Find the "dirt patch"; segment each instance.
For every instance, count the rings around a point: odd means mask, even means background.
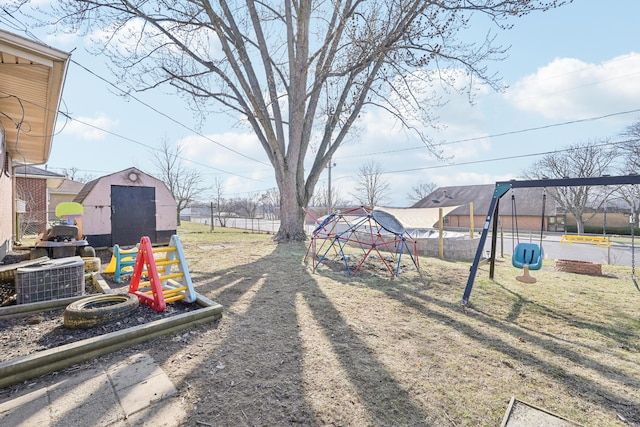
[[[26,316],[19,316],[8,318],[0,318],[0,362],[23,356],[40,351],[114,332],[144,324],[175,315],[199,309],[200,305],[187,303],[183,301],[178,301],[167,305],[164,311],[159,312],[146,305],[140,304],[134,313],[116,321],[104,323],[94,327],[70,329],[64,326],[64,308],[57,309]],[[129,285],[127,276],[121,283],[114,283],[112,274],[104,274],[107,284],[117,293],[126,293]],[[94,286],[90,278],[85,281],[85,296],[98,295],[101,294]]]
[[[241,234],[231,236],[217,233],[180,234],[196,291],[226,307],[220,322],[197,327],[177,335],[164,337],[103,357],[110,360],[122,360],[133,352],[146,352],[158,362],[179,390],[179,398],[188,415],[183,425],[258,425],[459,426],[500,425],[512,395],[564,417],[591,426],[640,425],[640,325],[637,314],[637,292],[628,278],[630,272],[603,267],[605,273],[618,278],[607,279],[555,272],[550,264],[536,272],[536,285],[521,284],[514,278],[521,273],[506,262],[497,262],[494,281],[487,280],[488,266],[481,266],[469,306],[465,311],[460,304],[470,264],[421,258],[422,275],[409,265],[394,279],[374,264],[356,277],[349,276],[337,261],[314,271],[302,262],[307,248],[304,244],[275,245],[268,236]],[[9,396],[33,383],[46,383],[74,373],[74,368],[0,391],[0,397]]]
[[[0,319],[0,362],[74,342],[136,326],[199,308],[197,305],[179,302],[170,305],[162,312],[157,312],[147,306],[140,305],[134,313],[118,321],[102,324],[95,327],[84,329],[67,329],[63,323],[64,309],[52,310],[24,317],[18,317],[10,319]]]
[[[58,309],[25,316],[14,316],[7,318],[0,318],[0,362],[70,343],[144,324],[164,318],[199,309],[200,305],[187,303],[183,301],[178,301],[167,305],[164,311],[158,312],[141,303],[134,313],[117,321],[105,323],[91,328],[68,329],[64,325],[64,308]],[[116,293],[127,293],[131,275],[124,275],[118,284],[113,279],[113,274],[101,273],[100,278]],[[11,281],[5,281],[0,284],[0,294],[15,305],[15,284]],[[85,281],[85,296],[101,294],[95,287],[91,278],[87,277]],[[103,267],[109,262],[111,255],[110,251],[100,251],[97,255],[101,260]]]

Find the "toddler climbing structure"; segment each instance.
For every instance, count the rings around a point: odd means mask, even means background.
[[[104,273],[114,273],[114,281],[119,284],[123,275],[131,274],[135,265],[137,256],[139,249],[139,243],[136,247],[129,249],[122,249],[117,243],[113,248],[113,254],[109,263],[105,268]]]
[[[137,295],[141,303],[145,304],[157,311],[164,311],[167,303],[182,300],[191,303],[196,302],[196,295],[189,272],[181,243],[177,235],[173,235],[170,240],[169,246],[153,248],[150,241],[149,237],[145,236],[141,238],[129,288],[129,293]],[[141,281],[145,268],[148,281]]]

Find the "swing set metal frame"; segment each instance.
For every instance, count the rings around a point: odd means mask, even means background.
[[[575,187],[576,186],[607,186],[640,184],[640,175],[636,174],[630,174],[628,175],[575,178],[522,180],[500,181],[496,182],[494,192],[479,241],[476,253],[472,264],[467,282],[461,302],[464,307],[468,304],[483,251],[489,231],[490,226],[492,223],[492,233],[491,248],[489,260],[490,267],[489,272],[489,278],[493,280],[495,269],[496,248],[498,225],[498,217],[499,201],[510,189],[519,188]],[[634,266],[633,279],[635,284],[635,264]]]

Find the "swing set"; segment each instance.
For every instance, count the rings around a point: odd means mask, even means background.
[[[629,175],[575,178],[498,181],[496,185],[486,218],[461,302],[464,307],[468,304],[479,265],[491,224],[492,226],[492,237],[491,244],[489,278],[493,280],[495,269],[496,247],[498,231],[498,217],[499,201],[510,189],[521,188],[573,187],[578,186],[608,186],[640,184],[640,175],[636,174]],[[544,253],[540,240],[540,245],[529,243],[518,243],[512,257],[512,265],[525,270],[523,276],[527,276],[526,270],[533,270],[535,266],[540,269]],[[632,279],[636,287],[640,290],[635,277],[635,253],[634,237],[632,233]],[[542,220],[544,225],[544,196],[543,199],[543,216]]]

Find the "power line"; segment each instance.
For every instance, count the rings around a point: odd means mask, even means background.
[[[154,107],[128,92],[122,89],[107,79],[101,76],[72,58],[71,62],[84,70],[93,76],[101,80],[121,93],[169,120],[176,124],[197,135],[217,145],[222,148],[247,159],[270,167],[271,165],[258,159],[252,157],[231,148],[193,129]],[[46,44],[30,31],[26,25],[4,8],[2,8],[4,13],[12,18],[16,23],[11,22],[5,18],[4,21],[10,27],[16,30],[24,32],[25,34],[41,43]],[[67,114],[66,114],[67,118],[74,119]],[[94,126],[95,129],[104,130]]]
[[[547,129],[575,124],[599,120],[612,117],[640,112],[640,108],[636,109],[587,118],[568,121],[541,126],[522,129],[518,130],[508,131],[500,133],[456,140],[433,144],[432,147],[436,147],[447,146],[466,142],[470,142],[524,133]],[[390,154],[407,151],[411,151],[428,149],[429,148],[423,145],[405,148],[371,153],[357,154],[349,156],[340,156],[335,159],[344,159],[362,157],[385,154]]]
[[[509,160],[557,154],[576,150],[581,148],[576,146],[567,148],[542,152],[533,153],[495,158],[472,161],[437,165],[399,170],[381,172],[381,175],[386,175],[403,173],[446,168],[463,166]],[[604,142],[600,144],[592,144],[593,147],[616,146],[639,141],[639,139],[632,139],[614,142]],[[334,180],[338,180],[351,177],[355,177],[357,175],[342,175]]]
[[[163,151],[156,147],[137,141],[133,139],[99,127],[92,124],[72,117],[65,113],[59,112],[69,119],[75,121],[84,125],[101,131],[125,140],[132,143],[146,148],[155,151]],[[203,167],[215,170],[219,172],[239,177],[245,179],[257,181],[261,181],[260,180],[248,177],[232,172],[227,171],[205,164],[189,159],[178,156],[174,156],[181,159]]]
[[[192,129],[127,92],[76,61],[72,59],[71,62],[88,72],[95,77],[105,82],[117,90],[135,100],[146,107],[175,123],[213,143],[223,148],[248,159],[268,166],[270,165],[257,159],[251,157],[230,148]],[[154,151],[161,151],[157,148],[117,133],[107,130],[73,117],[68,113],[64,111],[57,111],[66,118],[122,139],[144,147]],[[2,9],[4,13],[23,26],[21,27],[14,23],[10,22],[5,18],[4,20],[7,25],[16,30],[21,31],[33,39],[41,43],[46,44],[34,34],[28,30],[28,27],[4,8]],[[184,157],[176,156],[176,157],[194,164],[226,174],[254,181],[262,181],[257,179],[245,176],[208,165]],[[31,104],[46,111],[47,107]]]
[[[382,172],[382,174],[390,174],[410,172],[422,170],[437,169],[451,167],[462,166],[508,160],[542,156],[573,151],[581,147],[573,147],[543,152],[533,153],[496,158],[472,161],[441,165],[437,165],[419,168]],[[593,144],[592,147],[615,146],[638,141],[636,138],[631,140],[627,140],[615,142],[604,142],[600,144]]]
[[[176,124],[197,135],[217,145],[222,148],[247,159],[267,166],[271,166],[270,164],[254,158],[231,148],[226,146],[223,144],[191,128],[186,125],[138,98],[130,93],[120,88],[116,85],[76,61],[72,59],[71,62],[83,69],[95,77],[103,81],[126,96],[131,98],[146,107]]]

